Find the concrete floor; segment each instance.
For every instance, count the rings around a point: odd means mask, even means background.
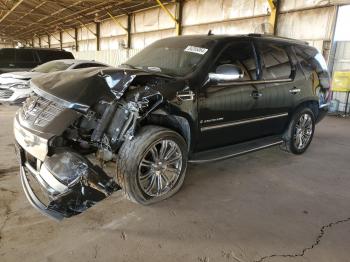
[[[0,105],[0,261],[153,261],[194,261],[201,262],[224,261],[326,261],[350,261],[350,120],[327,117],[317,128],[314,140],[308,151],[303,156],[296,156],[282,151],[277,147],[224,161],[189,167],[184,186],[180,192],[172,198],[156,205],[145,207],[134,204],[126,200],[119,192],[80,215],[57,223],[41,215],[29,205],[22,191],[19,180],[17,163],[13,148],[12,123],[15,108]]]

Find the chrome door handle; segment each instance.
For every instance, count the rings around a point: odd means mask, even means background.
[[[252,97],[256,99],[262,97],[262,93],[260,93],[257,91],[253,91],[251,94]]]
[[[190,91],[183,91],[177,92],[176,97],[181,101],[189,101],[194,100],[195,94],[193,91],[189,90]]]
[[[300,90],[302,89],[294,88],[292,89],[291,89],[288,91],[292,94],[296,94],[302,91]]]

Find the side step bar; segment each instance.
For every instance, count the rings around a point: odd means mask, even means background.
[[[215,161],[222,160],[252,152],[274,146],[279,145],[283,143],[281,136],[271,136],[266,138],[258,139],[238,144],[223,147],[216,149],[200,152],[195,154],[190,158],[188,162],[193,163],[203,163]]]

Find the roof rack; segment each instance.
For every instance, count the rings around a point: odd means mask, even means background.
[[[283,40],[295,42],[304,44],[308,45],[310,44],[306,41],[296,39],[285,37],[278,36],[270,34],[265,34],[253,33],[249,33],[251,34],[246,34],[250,37],[266,37],[278,39]]]

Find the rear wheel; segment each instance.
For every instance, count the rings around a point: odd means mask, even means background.
[[[177,133],[169,129],[157,126],[147,126],[142,128],[138,134],[133,140],[124,142],[118,153],[117,168],[117,177],[118,183],[124,190],[129,199],[140,204],[149,204],[157,202],[169,197],[176,193],[182,185],[184,180],[187,163],[187,147],[183,138]]]
[[[315,120],[313,112],[310,108],[302,108],[295,113],[292,118],[287,131],[285,135],[285,142],[287,147],[292,153],[297,154],[301,154],[305,152],[310,144],[312,140],[314,132],[315,126]]]

